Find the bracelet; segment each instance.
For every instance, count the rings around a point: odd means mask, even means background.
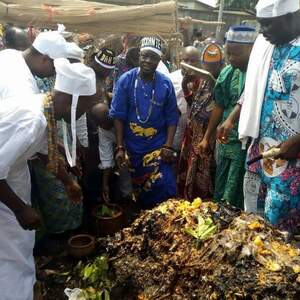
[[[170,150],[174,152],[176,152],[176,150],[172,147],[165,145],[164,144],[162,148],[165,149]]]
[[[187,92],[189,93],[184,93],[184,97],[187,98],[191,97],[193,94],[193,92],[191,91]]]
[[[115,148],[115,152],[120,151],[120,150],[125,151],[125,147],[123,146],[118,146]]]
[[[163,146],[162,149],[164,149],[173,153],[173,156],[176,158],[178,154],[177,155],[177,151],[173,148],[168,146]]]

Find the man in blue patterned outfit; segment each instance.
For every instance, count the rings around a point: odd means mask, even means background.
[[[126,160],[126,151],[129,157],[130,168],[132,169],[133,186],[138,203],[143,207],[150,207],[171,197],[176,196],[176,181],[173,169],[170,163],[174,160],[176,154],[172,147],[178,119],[178,113],[175,93],[174,88],[170,80],[165,76],[156,70],[158,64],[161,56],[161,40],[152,37],[142,39],[139,67],[127,72],[121,76],[116,85],[110,112],[110,116],[114,119],[117,140],[116,159],[119,167],[123,166]]]
[[[252,165],[250,171],[256,173],[258,177],[267,188],[267,193],[265,207],[265,217],[272,224],[293,233],[300,223],[300,161],[299,157],[300,147],[300,23],[299,0],[260,0],[257,6],[257,16],[265,39],[271,44],[270,63],[266,75],[266,85],[262,99],[260,116],[257,134],[254,138],[248,154],[250,159],[271,148],[280,148],[280,154],[273,158],[264,159]],[[257,113],[257,105],[245,115],[247,109],[244,102],[241,115],[240,124],[251,114]],[[255,128],[255,121],[251,125]],[[249,100],[246,95],[245,102]],[[264,80],[262,77],[256,80]],[[246,82],[246,92],[247,94],[247,80]],[[255,64],[259,65],[257,59]]]

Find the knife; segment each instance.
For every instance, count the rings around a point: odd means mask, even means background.
[[[279,148],[272,148],[268,150],[248,161],[247,160],[247,165],[249,166],[258,161],[265,158],[271,158],[277,156],[280,152],[281,149]]]

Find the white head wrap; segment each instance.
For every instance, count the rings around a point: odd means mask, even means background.
[[[50,31],[46,32],[43,32],[38,35],[34,41],[32,45],[37,51],[44,55],[48,55],[51,59],[64,58],[74,58],[80,60],[83,56],[83,50],[78,46],[74,43],[70,43],[65,40],[61,33],[57,31]]]
[[[68,162],[70,165],[72,167],[76,165],[76,112],[79,96],[88,96],[96,94],[96,79],[95,72],[90,68],[81,63],[70,63],[67,59],[59,58],[54,61],[56,72],[56,79],[54,89],[68,94],[72,95],[71,118],[72,144],[72,156],[71,156],[68,145],[67,138],[67,133],[66,124],[67,123],[63,122],[63,127],[64,145]]]
[[[289,13],[293,13],[299,10],[300,8],[299,0],[260,0],[257,5],[256,8],[257,14],[256,14],[258,18],[272,18],[281,16],[285,15]]]
[[[72,36],[72,33],[67,31],[66,32],[66,27],[62,24],[57,24],[58,26],[58,30],[57,28],[58,33],[60,33],[64,38],[68,38]]]

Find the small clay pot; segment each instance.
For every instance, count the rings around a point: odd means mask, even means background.
[[[113,204],[106,204],[108,207],[116,211],[115,215],[111,217],[105,217],[97,216],[97,212],[98,206],[93,210],[93,215],[95,219],[95,227],[96,235],[102,237],[115,234],[117,232],[122,229],[123,223],[124,223],[123,214],[123,210],[119,205]]]
[[[74,257],[77,258],[81,258],[87,256],[88,256],[94,252],[95,248],[95,239],[93,236],[86,234],[79,234],[81,235],[76,235],[72,237],[68,240],[68,246],[69,254]]]

